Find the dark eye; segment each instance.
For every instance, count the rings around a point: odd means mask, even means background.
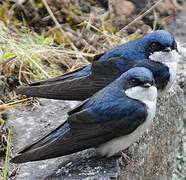
[[[134,78],[132,79],[131,80],[132,84],[136,85],[140,84],[140,80],[135,78]]]
[[[136,79],[134,79],[130,80],[134,83],[136,82]]]
[[[160,43],[152,42],[150,46],[151,46],[152,49],[154,49],[158,48],[159,44]]]
[[[162,46],[163,45],[158,42],[152,42],[149,44],[148,45],[147,49],[146,47],[146,52],[145,52],[147,57],[148,57],[153,54],[153,53],[159,51],[161,51],[165,48]]]

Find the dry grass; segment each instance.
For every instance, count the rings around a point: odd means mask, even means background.
[[[19,4],[14,3],[9,10],[10,2],[7,0],[0,6],[3,21],[0,21],[0,69],[2,78],[9,86],[9,80],[7,83],[6,79],[14,77],[13,82],[17,81],[17,84],[27,84],[32,81],[36,81],[52,77],[79,68],[88,64],[90,59],[94,57],[94,55],[106,51],[111,48],[132,39],[138,38],[139,34],[135,33],[129,36],[124,30],[129,26],[146,15],[155,8],[155,7],[161,0],[144,13],[138,17],[132,22],[121,30],[121,31],[112,24],[112,20],[110,18],[110,13],[96,8],[90,13],[83,12],[80,4],[74,4],[64,1],[64,11],[66,23],[62,25],[58,22],[58,14],[57,9],[51,8],[47,3],[47,1],[43,0],[39,3],[35,5],[35,9],[45,6],[47,13],[45,19],[51,19],[55,26],[45,28],[45,30],[39,35],[29,28],[24,16],[22,15],[22,23],[14,17],[14,11]],[[7,99],[12,100],[13,95]],[[62,1],[56,1],[62,3]]]
[[[97,27],[90,22],[98,20],[90,16],[89,21],[85,21],[78,26],[83,26],[82,32],[76,31],[72,31],[67,33],[72,39],[76,39],[80,44],[81,42],[81,47],[79,50],[75,50],[66,42],[63,44],[57,46],[54,42],[54,38],[56,38],[57,34],[46,36],[44,32],[40,35],[37,34],[32,31],[27,30],[24,26],[18,25],[18,27],[14,27],[14,31],[12,31],[5,26],[3,22],[0,23],[0,51],[1,75],[12,75],[17,78],[20,84],[25,83],[29,83],[31,79],[38,80],[48,78],[57,74],[63,73],[66,71],[70,71],[83,66],[87,64],[88,62],[87,58],[91,58],[97,53],[101,52],[101,49],[106,50],[120,43],[120,38],[117,36],[102,29],[99,29],[97,23]],[[58,70],[57,65],[64,67],[64,71]],[[103,29],[105,27],[102,25]],[[85,35],[87,37],[82,37]],[[77,39],[79,37],[79,42]]]

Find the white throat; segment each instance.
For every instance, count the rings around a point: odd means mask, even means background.
[[[180,57],[179,53],[175,50],[173,50],[169,52],[157,51],[155,52],[149,56],[149,59],[154,61],[164,63],[162,64],[171,63],[173,62],[174,64],[175,62],[177,63],[179,61]]]
[[[146,101],[150,101],[151,102],[156,103],[157,93],[157,88],[154,86],[152,86],[148,88],[143,87],[139,86],[135,86],[137,87],[133,87],[126,90],[125,93],[128,97],[135,99],[136,99],[145,103]]]

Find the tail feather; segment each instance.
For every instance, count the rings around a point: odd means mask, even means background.
[[[67,130],[67,132],[62,136],[48,144],[42,146],[37,148],[32,149],[22,153],[23,154],[19,154],[10,160],[11,163],[23,163],[31,161],[35,161],[48,159],[66,155],[74,153],[91,147],[88,139],[83,141],[79,141],[79,139],[74,137],[70,131],[71,130]]]
[[[19,94],[21,94],[34,97],[40,97],[52,99],[67,100],[77,100],[81,101],[87,99],[99,90],[105,86],[109,83],[108,79],[105,78],[105,79],[93,80],[88,76],[84,77],[68,81],[64,82],[61,83],[61,82],[50,85],[34,86],[22,86],[17,88],[16,92]]]
[[[40,147],[46,145],[55,140],[61,135],[62,135],[68,130],[69,126],[69,124],[65,121],[64,123],[52,131],[48,134],[42,137],[31,144],[30,144],[19,151],[18,154],[21,154],[26,152]]]
[[[68,151],[65,151],[65,147],[64,149],[62,148],[66,146],[64,142],[64,146],[62,141],[60,144],[57,140],[58,144],[59,145],[54,145],[56,144],[54,140],[53,142],[44,145],[24,152],[25,151],[21,151],[24,153],[19,154],[10,160],[10,162],[15,163],[22,163],[30,161],[34,161],[48,159],[56,157],[61,156],[68,154]]]
[[[41,82],[35,83],[27,87],[25,86],[19,87],[16,92],[24,95],[36,97],[40,97],[52,99],[67,100],[77,100],[81,101],[86,99],[88,98],[101,89],[107,85],[115,79],[121,75],[121,73],[116,64],[116,62],[121,59],[115,58],[111,58],[113,59],[101,61],[97,61],[92,64],[87,66],[81,70],[76,70],[78,71],[74,72],[61,76]],[[127,65],[126,70],[129,69]]]

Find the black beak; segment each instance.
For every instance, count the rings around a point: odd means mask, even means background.
[[[153,85],[149,83],[146,83],[142,85],[142,87],[147,88],[151,87]]]
[[[165,52],[169,52],[173,49],[170,47],[166,47],[162,50]]]

